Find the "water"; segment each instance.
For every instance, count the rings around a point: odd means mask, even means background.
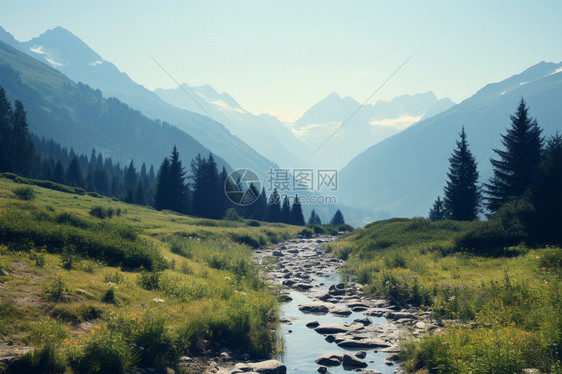
[[[281,331],[284,338],[284,353],[276,358],[285,364],[289,373],[297,372],[302,373],[316,373],[319,366],[314,362],[318,357],[327,353],[336,353],[340,354],[353,353],[362,349],[352,350],[340,348],[334,343],[327,343],[324,336],[305,326],[308,322],[317,321],[322,325],[329,324],[339,324],[350,323],[356,319],[365,317],[361,312],[355,312],[348,316],[337,316],[330,313],[324,314],[310,314],[300,312],[297,306],[315,301],[300,291],[293,290],[289,293],[293,300],[282,304],[281,311],[282,318],[291,320],[293,324],[282,324]],[[386,353],[375,353],[373,349],[363,349],[368,353],[364,360],[369,365],[366,369],[375,369],[385,374],[392,374],[399,365],[388,366],[384,364]],[[322,287],[314,288],[320,290],[327,290],[330,285],[339,283],[339,277],[336,273],[329,276],[315,279],[314,284],[325,283]],[[328,373],[344,373],[357,370],[353,368],[345,368],[341,365],[336,367],[328,367]],[[382,317],[371,317],[374,324],[387,324],[386,319]],[[335,306],[346,306],[340,303]]]

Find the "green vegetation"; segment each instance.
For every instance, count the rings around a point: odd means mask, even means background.
[[[547,247],[533,248],[519,242],[508,248],[501,247],[489,253],[479,248],[459,246],[470,237],[482,234],[482,225],[489,225],[489,235],[500,235],[493,230],[494,223],[443,221],[432,222],[423,218],[395,219],[376,222],[356,230],[339,241],[330,243],[328,248],[335,255],[348,260],[344,273],[366,286],[366,291],[392,300],[399,306],[412,305],[432,311],[432,317],[445,325],[442,331],[429,333],[420,340],[409,340],[404,343],[401,355],[403,367],[410,372],[461,373],[514,373],[526,368],[536,368],[543,372],[560,372],[562,368],[559,346],[562,342],[562,322],[560,318],[562,299],[560,292],[562,276],[562,251],[558,248]]]
[[[6,369],[12,372],[125,372],[134,367],[172,365],[177,355],[196,355],[209,348],[210,342],[220,342],[224,347],[245,352],[256,358],[269,356],[277,349],[272,331],[277,328],[277,301],[251,258],[251,247],[271,244],[296,235],[302,228],[287,225],[244,220],[222,221],[195,218],[166,211],[159,211],[136,205],[127,205],[108,198],[65,192],[34,186],[34,200],[19,200],[11,191],[18,186],[11,178],[0,177],[0,261],[2,289],[0,296],[0,333],[14,340],[16,345],[30,345],[37,348]],[[108,217],[108,211],[125,213]],[[100,211],[106,219],[99,219]]]

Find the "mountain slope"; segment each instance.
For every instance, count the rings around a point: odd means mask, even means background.
[[[222,123],[234,134],[241,138],[260,153],[284,168],[300,168],[304,166],[301,158],[308,156],[310,150],[292,134],[292,132],[275,117],[266,114],[254,115],[243,108],[228,93],[218,93],[215,89],[208,85],[197,87],[192,87],[184,83],[181,87],[170,89],[158,89],[154,92],[163,100],[177,107],[204,115],[208,113],[216,120]],[[198,104],[203,105],[204,111]],[[191,98],[195,98],[196,102]]]
[[[227,160],[234,168],[243,167],[250,168],[263,173],[273,164],[227,130],[210,119],[202,115],[177,108],[163,101],[153,92],[134,82],[127,74],[120,72],[118,68],[110,62],[106,61],[78,38],[64,28],[58,27],[44,33],[38,37],[21,44],[27,53],[59,70],[76,82],[83,82],[102,91],[106,97],[113,96],[135,109],[141,110],[142,114],[152,119],[158,119],[171,123],[195,138],[214,153]]]
[[[423,118],[439,113],[454,104],[448,99],[442,99],[438,100],[431,91],[423,94],[398,96],[389,102],[379,101],[372,105],[368,104],[363,106],[358,110],[361,104],[350,97],[341,98],[337,93],[333,92],[304,113],[302,117],[295,122],[293,130],[301,140],[314,149],[318,149],[322,143],[335,132],[342,123],[355,113],[351,118],[318,152],[311,160],[314,165],[329,168],[340,168],[344,166],[354,157],[369,147],[392,135],[398,133],[407,127]]]
[[[146,118],[139,112],[132,109],[115,98],[104,99],[100,90],[94,90],[83,84],[77,84],[59,72],[0,41],[0,84],[5,90],[11,101],[20,100],[26,109],[31,132],[41,137],[52,138],[62,145],[74,148],[77,152],[89,154],[92,148],[120,162],[127,162],[133,158],[137,163],[146,162],[158,167],[164,157],[168,156],[175,143],[184,161],[188,162],[199,153],[207,155],[210,151],[186,133],[173,126]],[[225,161],[219,158],[218,163],[226,166]]]
[[[404,216],[426,216],[432,202],[442,192],[448,166],[448,160],[462,126],[465,126],[469,145],[476,158],[481,182],[487,182],[492,171],[489,159],[494,157],[493,148],[501,147],[500,136],[510,124],[509,116],[516,110],[519,101],[523,96],[530,108],[530,115],[536,117],[546,136],[562,129],[562,63],[557,64],[542,62],[519,74],[500,82],[487,85],[470,98],[442,113],[422,121],[368,149],[350,162],[340,173],[340,201],[354,206],[369,207],[377,217]]]

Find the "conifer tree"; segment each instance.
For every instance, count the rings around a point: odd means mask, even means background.
[[[531,187],[531,200],[536,212],[536,220],[534,230],[535,237],[541,242],[545,244],[562,244],[562,178],[562,135],[557,133],[548,140],[542,159],[541,166],[537,176]]]
[[[174,145],[170,159],[168,181],[170,190],[169,191],[170,195],[168,197],[171,207],[167,209],[171,209],[181,213],[188,213],[189,203],[189,191],[186,182],[186,173],[181,161],[179,158],[179,153]]]
[[[512,199],[522,196],[529,186],[539,166],[541,149],[544,141],[541,135],[542,131],[539,127],[537,121],[529,116],[525,101],[521,99],[516,113],[511,116],[512,125],[502,137],[503,150],[493,149],[499,158],[491,160],[493,171],[493,175],[486,187],[486,197],[488,209],[493,212],[497,211],[503,204]]]
[[[134,166],[133,160],[131,160],[129,165],[125,170],[124,182],[126,190],[127,189],[132,189],[136,188],[137,182],[137,174],[136,170]]]
[[[438,196],[429,212],[429,219],[432,221],[436,221],[443,220],[447,218],[447,214],[444,205],[443,200],[441,200],[440,196]]]
[[[291,224],[299,226],[304,226],[305,222],[304,218],[300,201],[297,194],[296,194],[295,199],[295,200],[291,208]]]
[[[281,222],[288,224],[291,224],[292,222],[291,208],[288,196],[285,196],[281,207]]]
[[[169,200],[171,187],[169,184],[170,176],[169,178],[170,170],[170,162],[168,158],[165,158],[160,167],[157,175],[156,182],[156,186],[154,198],[154,206],[157,210],[168,209],[172,209],[172,205],[170,199]]]
[[[0,172],[8,172],[12,171],[12,142],[11,142],[13,131],[13,114],[11,105],[6,96],[4,89],[0,86]]]
[[[278,189],[274,189],[272,193],[269,197],[267,201],[268,207],[268,211],[267,218],[269,222],[282,222],[282,216],[280,204],[280,196],[277,190]]]
[[[335,226],[343,224],[345,224],[345,221],[342,212],[338,209],[332,218],[330,222],[330,225],[334,225]]]
[[[450,218],[455,220],[468,221],[476,219],[478,215],[481,198],[481,193],[478,184],[478,175],[476,160],[469,149],[464,126],[460,134],[460,139],[456,143],[457,148],[453,152],[449,159],[450,166],[447,175],[447,181],[444,190],[444,195],[443,204]]]
[[[313,209],[310,215],[308,222],[309,225],[320,225],[322,224],[320,218],[316,213],[314,209]]]
[[[15,103],[15,109],[13,115],[13,145],[12,149],[13,159],[13,166],[14,172],[22,175],[29,176],[32,172],[34,156],[35,156],[34,147],[29,134],[25,111],[23,105],[20,101],[16,100]]]
[[[77,156],[73,156],[69,164],[65,178],[67,184],[78,187],[85,188],[85,182],[81,167]]]

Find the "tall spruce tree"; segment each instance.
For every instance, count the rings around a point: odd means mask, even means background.
[[[441,220],[446,219],[448,215],[447,214],[444,205],[443,200],[441,200],[440,196],[438,196],[429,212],[429,219],[432,221],[437,221]]]
[[[456,141],[456,148],[449,159],[450,166],[447,175],[448,179],[444,188],[444,207],[451,219],[463,221],[470,221],[476,219],[480,210],[481,195],[480,188],[478,184],[478,173],[476,160],[469,149],[465,131],[463,126],[460,136],[460,140]]]
[[[67,171],[65,178],[67,184],[78,187],[85,188],[85,181],[80,164],[77,156],[72,157],[69,165]]]
[[[299,226],[304,226],[305,222],[299,197],[296,194],[295,199],[295,200],[291,208],[291,224]]]
[[[290,203],[288,196],[285,196],[281,207],[281,222],[288,224],[291,224],[292,222],[291,206]]]
[[[320,218],[316,213],[314,209],[313,209],[310,215],[308,222],[309,225],[320,225],[322,224]]]
[[[512,124],[505,135],[502,135],[502,143],[505,150],[493,149],[500,158],[491,160],[493,171],[493,175],[486,187],[485,193],[488,209],[493,212],[497,211],[503,204],[512,199],[522,196],[529,186],[538,169],[542,147],[544,140],[541,136],[542,131],[538,125],[537,121],[529,116],[525,100],[521,99],[516,113],[510,117]]]
[[[170,159],[168,179],[170,196],[169,197],[169,201],[172,206],[172,210],[182,213],[188,213],[189,207],[189,190],[186,181],[186,173],[179,156],[176,146],[174,145]]]
[[[278,189],[274,189],[272,193],[269,197],[267,201],[268,207],[267,220],[270,222],[282,222],[282,216],[280,204],[280,196],[277,190]]]
[[[15,109],[13,115],[13,145],[12,149],[13,155],[13,166],[14,172],[21,175],[30,176],[33,168],[33,163],[35,155],[34,145],[33,144],[28,129],[26,114],[23,105],[20,101],[16,100],[15,103]]]
[[[0,172],[8,172],[12,171],[12,156],[13,158],[12,147],[13,121],[13,114],[11,105],[5,93],[4,89],[0,86]]]
[[[538,242],[545,244],[552,244],[561,245],[562,243],[562,176],[562,135],[558,133],[551,137],[548,141],[543,154],[541,165],[539,172],[531,187],[531,201],[535,209],[536,215],[535,226],[532,231]]]
[[[162,163],[157,174],[156,181],[156,185],[154,197],[153,202],[154,202],[154,206],[157,210],[168,209],[172,209],[173,204],[171,203],[170,198],[171,186],[169,185],[170,163],[168,158],[165,158]]]
[[[330,222],[330,225],[335,225],[335,226],[343,224],[345,224],[344,216],[343,216],[342,212],[338,209],[332,218]]]

